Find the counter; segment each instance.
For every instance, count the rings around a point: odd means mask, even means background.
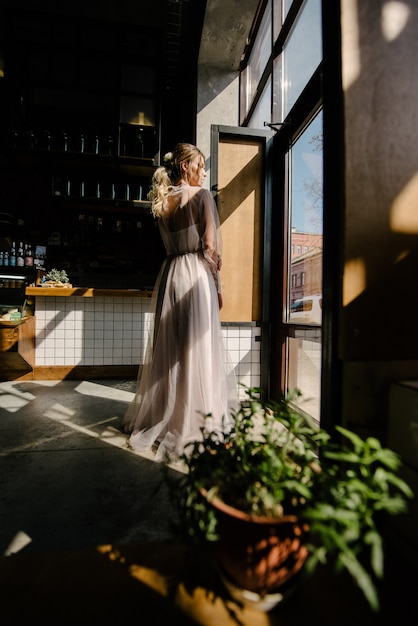
[[[129,289],[118,290],[87,287],[26,287],[26,295],[31,304],[36,320],[35,348],[36,358],[34,379],[60,379],[68,377],[136,377],[138,370],[138,365],[143,362],[148,333],[152,291]]]
[[[27,296],[43,296],[50,297],[54,296],[67,297],[73,296],[86,297],[141,297],[151,297],[153,292],[149,290],[127,289],[106,289],[90,287],[70,287],[72,288],[31,286],[26,288],[25,292]]]
[[[118,290],[87,287],[47,287],[29,286],[25,292],[34,314],[34,344],[35,356],[33,369],[24,377],[36,380],[61,380],[65,378],[90,380],[104,378],[136,378],[139,366],[143,363],[151,320],[152,290],[122,289]],[[222,323],[222,329],[229,356],[239,381],[248,387],[260,387],[260,328],[255,322]],[[12,375],[7,371],[7,377]]]

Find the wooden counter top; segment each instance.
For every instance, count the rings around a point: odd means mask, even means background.
[[[73,287],[69,288],[53,287],[32,287],[26,287],[25,292],[27,296],[40,296],[69,297],[73,296],[82,297],[134,297],[150,298],[152,295],[152,291],[148,290],[128,289],[106,289],[90,287]]]

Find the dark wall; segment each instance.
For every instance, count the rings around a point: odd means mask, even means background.
[[[161,150],[162,154],[170,150],[178,142],[183,141],[196,143],[197,87],[197,71],[200,43],[206,6],[206,0],[194,0],[183,5],[182,28],[183,35],[181,41],[178,70],[171,76],[169,83],[165,86],[162,96],[162,125]]]

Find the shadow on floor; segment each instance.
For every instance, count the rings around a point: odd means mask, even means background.
[[[162,466],[129,450],[126,445],[126,436],[119,431],[119,423],[134,393],[135,381],[10,381],[0,382],[0,504],[1,508],[0,541],[1,555],[21,552],[85,548],[105,544],[121,544],[139,541],[159,541],[171,538],[170,524],[173,516],[162,479]]]

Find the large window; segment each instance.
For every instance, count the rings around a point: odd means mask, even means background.
[[[321,84],[320,76],[322,59],[321,0],[270,0],[265,6],[265,12],[254,31],[254,41],[241,73],[240,108],[242,124],[261,129],[267,124],[276,131],[274,158],[269,166],[273,187],[271,238],[270,326],[273,338],[269,368],[270,390],[274,396],[298,388],[301,392],[300,407],[316,420],[320,421],[321,389],[323,286],[322,262],[323,258],[322,137]],[[273,43],[269,54],[269,34]]]

